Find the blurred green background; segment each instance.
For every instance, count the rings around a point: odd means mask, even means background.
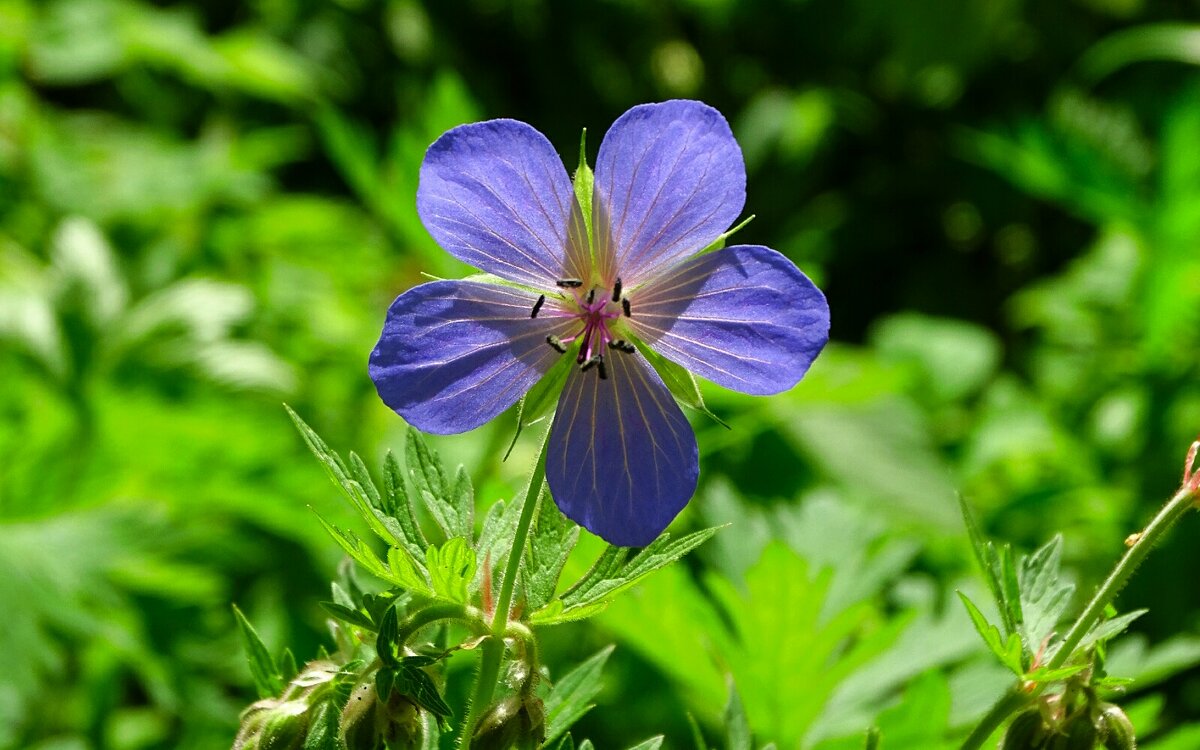
[[[1200,428],[1200,30],[1197,0],[857,0],[601,2],[376,0],[0,0],[0,749],[227,748],[252,690],[229,605],[238,602],[272,647],[311,659],[325,638],[321,601],[340,558],[308,507],[343,525],[352,519],[280,406],[287,401],[335,447],[375,458],[402,440],[404,423],[377,400],[365,369],[390,299],[423,278],[463,271],[426,236],[414,210],[417,171],[426,145],[453,124],[502,115],[533,123],[573,162],[580,127],[587,126],[592,159],[606,126],[632,104],[680,96],[704,99],[728,116],[748,160],[750,224],[737,239],[781,249],[824,288],[833,310],[833,341],[806,379],[788,394],[758,400],[708,388],[709,403],[733,430],[697,416],[703,484],[678,527],[735,522],[685,564],[664,572],[593,621],[544,632],[546,662],[556,672],[615,641],[600,704],[575,730],[604,749],[665,732],[669,747],[688,747],[688,713],[716,738],[731,673],[756,735],[785,747],[854,748],[868,723],[880,723],[888,748],[942,748],[979,716],[1004,685],[952,592],[981,590],[953,499],[961,491],[995,537],[1029,550],[1061,530],[1081,591],[1090,590],[1155,506],[1177,486],[1183,453]],[[1199,519],[1188,518],[1136,577],[1120,604],[1151,609],[1113,654],[1113,671],[1138,678],[1123,701],[1149,748],[1200,748]],[[442,455],[471,469],[481,504],[513,496],[532,457],[531,435],[501,464],[513,421],[509,416],[471,434],[434,440]]]

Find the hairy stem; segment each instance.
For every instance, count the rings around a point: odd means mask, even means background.
[[[468,750],[477,724],[490,703],[499,679],[501,664],[505,650],[504,636],[509,627],[508,617],[511,609],[517,579],[533,517],[544,485],[546,458],[549,436],[548,432],[542,445],[526,490],[521,512],[501,582],[491,626],[491,637],[482,644],[480,665],[467,716],[464,722],[459,744],[460,750]]]
[[[1101,618],[1106,608],[1121,590],[1135,571],[1165,534],[1197,501],[1198,490],[1194,484],[1186,481],[1184,485],[1159,511],[1141,532],[1133,537],[1133,542],[1070,628],[1052,657],[1046,665],[1046,669],[1053,670],[1063,666],[1075,649]],[[1030,702],[1043,689],[1041,684],[1027,692],[1015,685],[993,706],[962,745],[961,750],[977,750],[1010,715]]]

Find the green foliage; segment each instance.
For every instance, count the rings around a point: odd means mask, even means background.
[[[411,0],[223,4],[134,0],[0,0],[0,526],[0,601],[9,660],[0,683],[0,748],[226,748],[253,690],[228,602],[238,601],[268,644],[290,644],[299,657],[358,644],[362,663],[320,686],[304,747],[333,747],[345,701],[370,663],[385,612],[403,629],[423,607],[481,607],[508,560],[529,440],[513,440],[514,461],[496,463],[512,427],[499,424],[435,443],[447,461],[432,480],[409,456],[397,418],[377,403],[363,366],[388,302],[427,273],[453,279],[470,272],[435,245],[414,210],[421,158],[438,134],[459,123],[504,115],[533,123],[564,147],[586,122],[597,146],[610,120],[634,102],[695,96],[725,112],[746,155],[753,223],[715,241],[761,243],[782,250],[830,293],[837,339],[797,389],[770,398],[746,399],[660,366],[676,397],[731,426],[698,420],[702,484],[670,542],[707,527],[734,524],[680,564],[624,589],[634,553],[607,552],[542,498],[516,599],[521,618],[596,617],[535,632],[550,678],[614,640],[598,707],[571,730],[601,747],[628,747],[665,732],[664,747],[688,742],[690,714],[709,748],[729,745],[726,673],[734,671],[749,732],[764,744],[796,733],[756,683],[774,656],[764,638],[731,633],[735,623],[773,633],[800,616],[770,596],[792,590],[772,576],[803,569],[818,622],[797,638],[849,633],[847,646],[898,630],[893,641],[826,680],[802,664],[806,747],[861,748],[865,726],[881,727],[880,747],[952,745],[1011,679],[949,593],[962,587],[1006,658],[1048,689],[1080,678],[1080,661],[1053,673],[1032,662],[1048,633],[1062,630],[1067,586],[1088,593],[1177,477],[1176,455],[1198,426],[1200,112],[1193,23],[1163,4],[1100,0],[1054,5],[943,2],[759,5],[716,0],[661,7],[638,3],[445,7]],[[1195,639],[1172,634],[1195,617],[1191,546],[1168,539],[1125,594],[1151,611],[1111,612],[1080,644],[1095,655],[1097,689],[1128,709],[1145,747],[1195,747],[1194,702],[1176,675],[1200,662]],[[979,532],[1029,551],[1062,534],[1036,565],[1000,545],[981,553],[986,589],[963,583],[967,559],[951,497],[958,492],[979,509]],[[345,453],[312,446],[350,505],[338,504],[277,408],[284,397]],[[571,363],[565,360],[523,400],[516,431],[546,422]],[[468,650],[420,668],[459,717]],[[409,638],[421,657],[444,652],[469,627],[437,620]],[[608,566],[587,603],[563,604],[598,557]],[[272,649],[276,678],[293,691],[307,667]],[[323,588],[343,552],[367,575]],[[496,50],[503,47],[521,86],[497,85]],[[450,742],[424,708],[422,747]],[[592,200],[584,152],[575,173],[581,203]],[[943,722],[939,678],[955,698]],[[782,543],[802,562],[780,564]],[[849,610],[855,627],[829,628]]]

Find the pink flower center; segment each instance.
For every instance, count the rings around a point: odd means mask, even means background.
[[[547,343],[561,353],[565,353],[571,345],[580,342],[576,360],[582,372],[596,367],[600,379],[608,379],[604,360],[607,349],[632,354],[636,349],[632,344],[614,335],[615,322],[623,316],[631,316],[631,307],[629,299],[623,295],[622,283],[618,277],[611,290],[594,286],[583,292],[583,282],[577,279],[561,279],[556,282],[557,286],[568,291],[573,298],[574,306],[568,298],[563,315],[576,319],[580,324],[573,334],[565,337],[547,336]],[[531,317],[536,317],[546,299],[543,295],[534,306]]]

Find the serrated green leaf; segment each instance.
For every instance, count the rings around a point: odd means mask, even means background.
[[[1052,540],[1022,560],[1019,575],[1020,597],[1022,617],[1020,626],[1026,649],[1031,653],[1037,653],[1041,648],[1043,641],[1053,633],[1057,625],[1064,617],[1074,591],[1074,584],[1060,582],[1060,566],[1063,541],[1061,535],[1056,535]]]
[[[375,631],[375,625],[366,614],[356,609],[334,602],[320,602],[318,605],[334,618],[351,625],[373,632]]]
[[[502,570],[512,545],[521,510],[520,503],[497,501],[488,510],[477,544],[477,563],[482,560],[484,565],[478,565],[476,572],[471,584],[471,591],[477,591],[482,584],[486,566],[493,570]],[[493,587],[499,585],[498,577],[493,575]]]
[[[661,746],[663,742],[663,736],[659,735],[642,742],[628,749],[631,750],[658,750]]]
[[[599,652],[559,679],[546,697],[544,704],[546,720],[546,731],[545,744],[550,744],[593,707],[592,700],[599,692],[601,688],[600,677],[604,666],[613,649],[610,645]]]
[[[403,535],[398,535],[397,522],[384,514],[373,504],[367,490],[356,480],[352,478],[351,471],[336,452],[332,451],[324,441],[289,406],[284,406],[305,442],[324,467],[328,476],[339,487],[368,526],[380,539],[390,544],[404,542]]]
[[[457,485],[452,488],[446,479],[445,472],[436,452],[426,442],[423,435],[415,429],[409,429],[406,447],[406,456],[409,473],[414,487],[436,522],[448,538],[456,537],[471,538],[473,531],[473,505],[465,506],[460,504],[466,496]]]
[[[563,736],[556,749],[557,750],[574,750],[575,745],[572,735],[568,732]]]
[[[728,429],[730,426],[709,410],[704,402],[697,380],[689,371],[659,354],[651,347],[643,343],[638,346],[639,350],[659,375],[677,401],[688,407],[709,417]]]
[[[439,693],[431,677],[421,668],[412,664],[409,658],[402,659],[395,671],[393,688],[410,699],[419,706],[427,710],[438,717],[439,721],[453,716],[452,710]]]
[[[530,533],[529,545],[526,551],[526,563],[521,569],[528,612],[540,610],[553,599],[562,570],[579,537],[580,528],[564,516],[544,491],[538,498],[539,504]]]
[[[397,664],[398,655],[404,645],[397,642],[399,631],[399,618],[395,605],[388,607],[384,612],[379,624],[379,628],[375,643],[377,655],[385,666],[393,666]]]
[[[1069,678],[1088,668],[1088,664],[1082,664],[1054,669],[1049,669],[1044,667],[1031,671],[1024,676],[1024,680],[1039,683],[1051,683],[1061,681]]]
[[[1005,544],[999,551],[999,573],[1004,599],[1005,609],[1000,613],[1006,624],[1006,632],[1010,634],[1015,633],[1020,633],[1024,618],[1018,573],[1011,547]]]
[[[628,558],[630,549],[606,545],[598,559],[581,578],[566,591],[561,598],[564,606],[584,599],[596,586],[617,576]]]
[[[611,562],[602,576],[589,581],[587,586],[578,586],[562,596],[565,611],[577,606],[592,604],[615,596],[633,586],[643,577],[677,560],[712,537],[722,527],[712,527],[672,540],[671,535],[665,532],[617,570],[611,570]],[[619,559],[615,555],[611,561]]]
[[[435,595],[423,565],[419,568],[406,551],[397,547],[391,547],[388,551],[388,564],[390,575],[388,579],[406,591],[420,596],[431,597]]]
[[[232,608],[239,627],[247,657],[250,671],[260,698],[267,698],[279,695],[282,691],[284,684],[276,664],[255,629],[237,606],[233,604]]]
[[[381,496],[367,467],[361,458],[352,450],[348,455],[348,467],[353,478],[366,494],[371,506],[378,509],[382,508]]]
[[[1123,632],[1136,620],[1146,613],[1148,609],[1139,609],[1097,623],[1093,628],[1080,642],[1076,648],[1076,653],[1084,653],[1098,643],[1107,641]]]
[[[396,519],[402,531],[403,545],[415,559],[421,559],[428,544],[417,521],[411,499],[408,493],[399,462],[392,451],[388,450],[385,455],[383,476],[384,490],[382,497],[384,505],[383,509],[386,514]]]
[[[752,735],[742,702],[732,679],[728,679],[728,699],[723,712],[723,720],[725,727],[725,750],[753,750]]]
[[[1007,640],[995,625],[992,625],[978,608],[961,590],[958,594],[962,601],[975,628],[988,647],[1004,665],[1014,672],[1019,677],[1024,675],[1024,670],[1021,658],[1020,638],[1015,634],[1009,634]]]
[[[535,612],[528,618],[531,625],[548,626],[584,620],[597,615],[607,609],[609,601],[602,601],[587,605],[576,606],[564,611],[562,600],[556,599]]]
[[[963,496],[959,493],[958,498],[960,509],[976,561],[982,573],[997,610],[1004,613],[1006,609],[1002,587],[997,568],[993,563],[995,556],[994,547],[984,536],[977,519]],[[1005,622],[1006,630],[1012,631]]]
[[[449,601],[466,604],[468,600],[468,587],[475,574],[476,566],[476,554],[463,537],[451,537],[441,548],[429,547],[426,551],[426,562],[433,591],[436,596]]]
[[[342,530],[327,521],[317,513],[318,519],[322,526],[347,554],[368,572],[385,581],[394,581],[390,571],[363,540],[350,530]]]

